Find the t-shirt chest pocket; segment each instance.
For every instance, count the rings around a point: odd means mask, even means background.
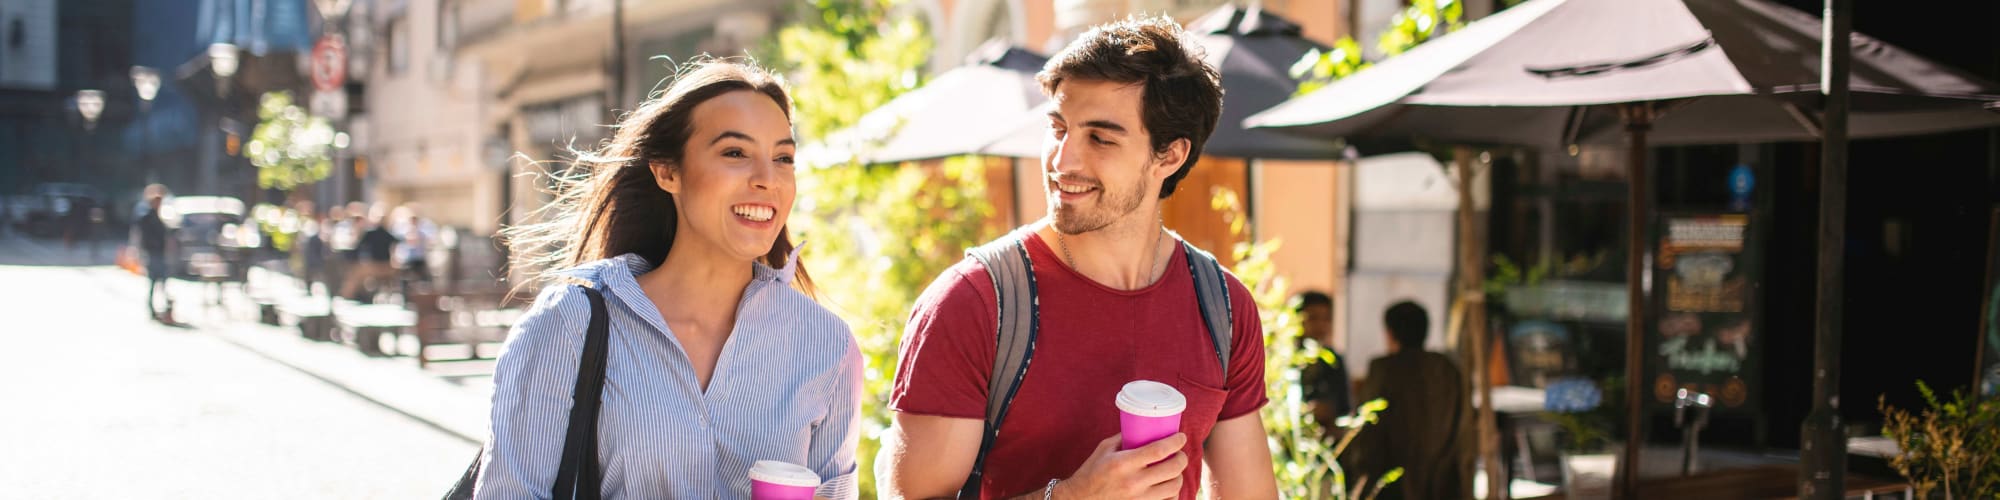
[[[1192,439],[1199,439],[1206,436],[1217,422],[1227,394],[1226,390],[1190,374],[1182,373],[1173,380],[1173,386],[1182,393],[1187,400],[1187,407],[1181,418],[1181,431]]]

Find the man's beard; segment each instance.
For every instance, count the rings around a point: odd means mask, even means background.
[[[1052,193],[1051,219],[1056,230],[1064,234],[1076,235],[1103,229],[1122,217],[1137,211],[1142,203],[1145,192],[1145,179],[1139,178],[1128,190],[1116,191],[1099,182],[1099,198],[1096,206],[1087,208],[1061,203],[1059,199],[1062,193],[1059,189]]]

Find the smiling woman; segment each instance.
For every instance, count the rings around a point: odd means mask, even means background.
[[[814,301],[785,226],[796,195],[788,93],[764,69],[731,61],[700,61],[685,66],[672,86],[625,117],[604,149],[578,156],[541,224],[507,229],[517,267],[548,270],[542,277],[584,285],[551,284],[517,323],[496,368],[491,437],[476,472],[477,498],[541,498],[580,497],[744,498],[751,496],[753,465],[775,461],[802,467],[817,476],[816,497],[854,498],[862,360],[848,326]]]

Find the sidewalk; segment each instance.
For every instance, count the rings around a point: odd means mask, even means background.
[[[303,338],[295,326],[273,326],[257,323],[257,307],[236,285],[224,286],[220,306],[205,303],[212,293],[203,284],[169,280],[169,291],[176,300],[177,319],[189,324],[194,330],[253,353],[472,444],[484,443],[488,435],[492,360],[432,363],[430,370],[420,369],[412,357],[370,358],[349,345],[314,341]],[[61,250],[61,244],[16,237],[0,239],[0,253],[11,254],[9,265],[29,261],[45,265],[80,266],[72,268],[78,275],[130,300],[132,308],[144,302],[145,279],[108,264],[116,250],[106,250],[95,260]],[[291,277],[253,268],[251,281],[259,286],[298,286]],[[417,347],[413,336],[404,336],[401,352],[411,352]]]

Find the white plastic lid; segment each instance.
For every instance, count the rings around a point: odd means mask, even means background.
[[[1171,386],[1158,382],[1146,380],[1138,380],[1125,384],[1117,396],[1116,403],[1120,410],[1135,415],[1146,417],[1163,417],[1177,415],[1184,411],[1187,403],[1184,395]]]
[[[755,462],[749,473],[750,479],[776,485],[800,487],[818,487],[822,480],[811,470],[805,467],[790,463],[778,461],[763,460]]]

